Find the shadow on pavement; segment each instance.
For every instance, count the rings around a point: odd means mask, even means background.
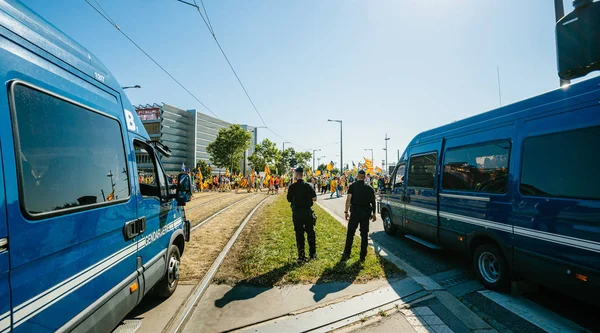
[[[350,286],[354,281],[362,269],[362,265],[358,260],[349,266],[346,266],[347,262],[348,261],[340,260],[333,267],[326,269],[314,285],[309,290],[314,293],[313,299],[318,302],[325,298],[329,294],[338,292]],[[347,280],[343,282],[332,282],[328,283],[332,276],[341,271],[347,271],[346,275]]]
[[[297,264],[293,263],[289,263],[284,265],[251,279],[241,281],[238,283],[222,297],[215,301],[215,307],[222,308],[228,304],[235,301],[246,300],[253,298],[268,290],[272,289],[274,284],[281,280],[281,278],[287,274],[291,268],[295,267]],[[268,285],[272,287],[257,287],[260,285]]]
[[[140,303],[128,314],[126,318],[137,318],[141,316],[152,309],[158,306],[167,300],[167,298],[163,298],[159,297],[153,290],[150,294],[146,295]]]

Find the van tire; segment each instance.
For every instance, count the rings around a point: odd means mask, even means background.
[[[390,215],[388,211],[384,210],[381,217],[383,222],[384,230],[388,235],[395,235],[397,230],[396,226],[393,223]]]
[[[510,282],[510,270],[506,260],[502,251],[496,244],[487,243],[479,246],[476,250],[473,259],[474,270],[480,282],[487,288],[495,291],[504,292],[509,290]]]
[[[169,249],[167,259],[167,268],[165,274],[161,280],[157,284],[155,289],[158,296],[162,298],[167,298],[171,296],[175,291],[177,287],[179,279],[180,265],[181,255],[178,247],[172,244]]]

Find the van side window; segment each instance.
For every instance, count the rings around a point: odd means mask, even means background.
[[[136,160],[138,176],[138,181],[141,195],[160,198],[160,179],[157,172],[156,162],[153,150],[151,147],[138,141],[134,141],[134,148]]]
[[[406,166],[405,164],[401,164],[400,166],[399,164],[396,170],[394,182],[394,187],[399,187],[403,186],[405,173]]]
[[[442,178],[442,188],[448,190],[494,193],[506,193],[508,184],[508,166],[510,150],[510,141],[500,141],[464,147],[447,149],[444,159],[444,166]]]
[[[435,182],[435,175],[437,159],[437,153],[431,153],[427,154],[410,157],[408,175],[408,187],[415,187],[433,189]]]
[[[128,174],[121,126],[117,120],[55,96],[22,84],[14,84],[12,88],[15,147],[17,154],[21,206],[24,212],[33,215],[100,204],[125,200],[129,197]]]
[[[520,191],[522,195],[553,197],[591,199],[600,200],[600,187],[596,186],[598,177],[597,169],[600,164],[600,125],[566,132],[527,138],[523,144],[523,150],[520,181]]]

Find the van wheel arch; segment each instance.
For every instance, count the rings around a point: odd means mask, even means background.
[[[172,244],[177,246],[179,249],[181,255],[183,255],[185,246],[185,242],[183,234],[178,234],[172,242]]]
[[[503,292],[508,291],[511,278],[512,272],[505,249],[492,237],[485,235],[478,235],[473,238],[469,245],[469,251],[473,260],[473,269],[475,274],[483,285],[489,289]]]

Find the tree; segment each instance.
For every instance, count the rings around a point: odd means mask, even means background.
[[[244,151],[250,147],[251,139],[251,134],[242,128],[237,124],[233,124],[228,128],[222,128],[219,132],[216,139],[207,146],[207,151],[211,157],[211,161],[217,166],[223,168],[227,168],[232,172],[239,172],[240,168],[239,163],[243,158]]]
[[[204,178],[211,176],[211,171],[213,170],[209,170],[209,167],[205,160],[198,160],[196,166],[198,168],[199,168]]]
[[[262,142],[256,145],[253,154],[248,157],[249,163],[257,172],[264,170],[266,164],[268,164],[270,169],[275,170],[276,163],[280,160],[281,154],[274,143],[268,139],[264,139]]]
[[[286,148],[281,154],[280,162],[278,166],[279,173],[283,174],[287,169],[288,171],[290,167],[295,167],[290,164],[290,162],[295,155],[296,154],[294,149],[292,148]]]
[[[326,164],[320,164],[319,166],[318,164],[317,170],[320,170],[322,174],[325,173],[326,169]]]
[[[311,152],[296,152],[294,156],[297,166],[302,166],[300,167],[307,168],[308,166],[312,166],[312,156]]]
[[[340,172],[339,174],[339,169],[337,168],[333,168],[330,173],[335,175],[337,176],[341,176]]]

